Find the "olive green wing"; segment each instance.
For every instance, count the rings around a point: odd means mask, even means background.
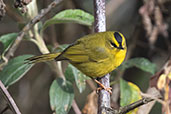
[[[78,41],[77,42],[71,45],[62,52],[61,55],[56,58],[57,62],[59,60],[68,60],[75,63],[87,62],[88,60],[88,56],[84,49],[84,47],[82,43]]]
[[[106,51],[104,47],[95,46],[91,46],[91,44],[89,45],[90,44],[85,44],[85,42],[79,41],[78,40],[75,44],[71,45],[61,53],[61,55],[56,58],[57,62],[59,60],[68,60],[74,63],[90,62],[92,61],[93,62],[100,62],[108,58],[108,53],[107,55]]]

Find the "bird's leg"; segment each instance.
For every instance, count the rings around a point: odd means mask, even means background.
[[[112,90],[111,92],[112,88],[111,87],[107,87],[102,84],[102,83],[95,79],[94,80],[100,87],[97,88],[97,92],[102,89],[106,90],[107,91],[111,94],[112,94]]]

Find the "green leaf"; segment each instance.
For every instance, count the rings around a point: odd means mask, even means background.
[[[2,44],[2,48],[0,49],[1,51],[0,50],[1,54],[4,54],[6,51],[7,53],[7,51],[12,44],[15,40],[16,39],[18,34],[16,33],[11,33],[7,34],[0,36],[0,41]]]
[[[92,26],[94,19],[94,17],[90,14],[86,12],[82,11],[84,10],[76,9],[70,9],[62,11],[57,14],[52,18],[46,21],[44,25],[43,26],[43,30],[50,25],[54,24],[67,23],[76,23],[88,26]]]
[[[130,82],[126,82],[125,80],[121,79],[120,80],[120,92],[121,90],[120,96],[121,100],[120,98],[120,104],[121,106],[125,106],[134,102],[141,99],[140,90],[136,85]]]
[[[62,81],[64,80],[59,78],[55,80],[54,80],[50,88],[50,93],[49,91],[50,97],[50,101],[51,109],[57,113],[55,114],[67,114],[69,111],[71,107],[72,102],[74,98],[73,86],[72,85],[69,81]]]
[[[86,82],[87,76],[85,75],[72,65],[70,64],[69,64],[65,72],[66,79],[72,82],[73,84],[74,80],[75,80],[75,81],[80,93],[81,93],[85,90],[86,86]]]
[[[16,82],[26,74],[33,65],[31,64],[25,64],[25,60],[24,62],[25,59],[30,57],[34,55],[22,55],[24,56],[19,56],[10,60],[9,61],[8,63],[3,69],[0,73],[0,79],[4,84],[5,86],[9,86]]]
[[[147,59],[143,58],[134,58],[132,59],[131,59],[123,63],[119,68],[119,69],[124,70],[126,69],[134,66],[146,72],[148,72],[152,74],[155,74],[156,69],[156,65],[151,62]]]
[[[130,99],[131,95],[131,89],[127,82],[121,79],[120,80],[120,93],[121,91],[120,96],[120,104],[121,106],[125,106],[131,103],[131,97]]]
[[[134,84],[130,82],[126,82],[125,80],[121,79],[120,80],[120,93],[121,91],[120,96],[120,105],[123,107],[135,102],[141,99],[142,98],[140,93],[141,93],[140,89]],[[137,108],[127,113],[128,114],[136,114],[137,112]]]
[[[64,75],[65,73],[66,80],[71,81],[69,82],[74,83],[75,81],[74,75],[73,72],[73,68],[72,70],[73,66],[70,64],[69,64],[66,69]]]

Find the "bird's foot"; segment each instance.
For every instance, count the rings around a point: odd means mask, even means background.
[[[107,87],[105,86],[97,80],[95,78],[94,81],[101,87],[98,87],[96,91],[97,91],[97,93],[101,90],[103,89],[110,93],[111,95],[112,93],[112,88],[111,87]]]

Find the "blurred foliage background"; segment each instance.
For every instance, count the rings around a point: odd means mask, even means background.
[[[168,59],[171,53],[171,38],[170,40],[171,31],[170,27],[171,23],[171,0],[106,0],[106,14],[107,30],[114,30],[119,31],[124,34],[126,38],[128,47],[128,51],[126,61],[132,58],[143,57],[147,59],[156,65],[156,71],[159,71]],[[56,75],[49,66],[45,63],[41,63],[32,67],[30,71],[26,73],[24,77],[19,80],[19,81],[8,88],[9,91],[16,102],[19,108],[23,114],[49,114],[53,113],[50,108],[49,97],[49,91],[51,83],[55,79]],[[73,23],[66,23],[64,24],[54,24],[48,27],[43,32],[43,38],[48,49],[52,51],[56,49],[59,45],[66,44],[70,44],[79,38],[85,35],[93,32],[93,27],[90,27]],[[8,0],[3,1],[6,5],[6,13],[0,22],[0,36],[8,33],[19,32],[24,25],[28,23],[29,19],[35,17],[34,12],[29,18],[14,7],[14,1]],[[149,86],[149,81],[152,76],[152,74],[143,71],[135,67],[131,67],[122,72],[113,73],[117,77],[118,75],[122,76],[125,80],[132,82],[138,86],[141,90],[141,91],[145,92]],[[57,13],[65,9],[81,9],[93,15],[93,0],[62,0],[64,1],[44,17],[42,21],[44,22],[53,16]],[[41,53],[38,47],[33,43],[26,40],[23,40],[15,52],[14,57],[21,55],[27,54],[40,55]],[[81,94],[75,84],[74,82],[74,88],[75,100],[79,108],[82,110],[86,103],[86,98],[92,90],[91,84],[86,84],[86,88]],[[38,7],[38,12],[52,2],[52,0],[40,0],[36,2]],[[151,114],[161,114],[161,105],[159,104],[152,109]],[[5,102],[0,92],[0,110],[4,108]],[[72,108],[69,112],[71,114],[75,113]],[[65,70],[66,64],[64,61],[63,66]],[[113,107],[117,107],[114,102]],[[9,110],[5,113],[11,113]],[[111,76],[112,80],[115,79]],[[36,9],[32,11],[36,11]],[[112,98],[114,100],[116,99]]]

